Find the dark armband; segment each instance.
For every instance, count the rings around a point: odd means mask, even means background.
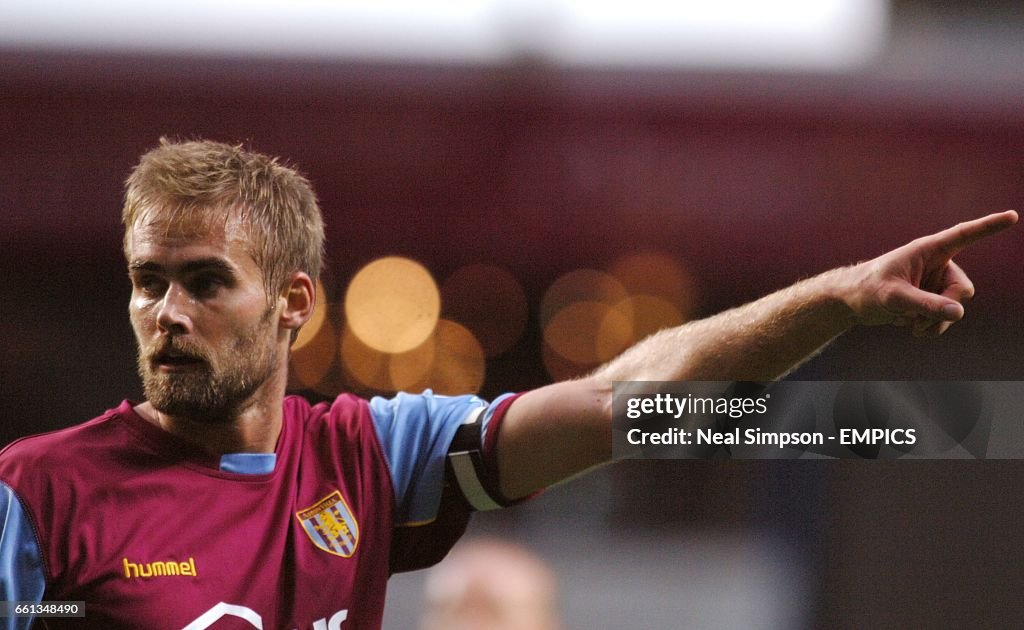
[[[466,421],[458,428],[447,455],[446,468],[449,475],[471,508],[478,511],[499,509],[509,504],[503,497],[498,487],[495,471],[490,470],[485,461],[482,444],[483,418],[487,408],[482,406],[469,415]]]

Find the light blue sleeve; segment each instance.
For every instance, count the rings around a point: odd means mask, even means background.
[[[20,502],[10,487],[0,481],[0,595],[3,601],[42,601],[45,588],[45,578],[40,550],[34,531]],[[0,627],[4,630],[27,630],[33,619],[25,617],[0,617]]]
[[[434,395],[429,389],[420,394],[400,393],[390,399],[375,397],[370,402],[371,415],[390,470],[397,509],[395,524],[413,524],[429,522],[435,518],[443,489],[445,462],[448,450],[457,429],[474,412],[488,404],[476,396],[450,396]]]

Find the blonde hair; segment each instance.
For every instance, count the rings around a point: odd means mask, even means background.
[[[209,223],[237,217],[248,232],[250,254],[262,272],[269,301],[284,287],[288,277],[293,271],[304,271],[316,282],[323,264],[324,225],[316,197],[308,180],[293,169],[278,162],[277,158],[246,150],[242,146],[202,140],[179,142],[161,138],[159,146],[144,154],[126,181],[122,220],[125,227],[124,245],[126,258],[129,254],[131,229],[140,221],[159,221],[170,226],[179,224],[185,219],[197,219]]]

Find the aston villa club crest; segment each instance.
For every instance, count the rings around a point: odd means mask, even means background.
[[[357,546],[359,533],[358,524],[340,492],[336,490],[310,507],[297,512],[296,516],[312,542],[319,548],[329,553],[343,557],[351,557]]]

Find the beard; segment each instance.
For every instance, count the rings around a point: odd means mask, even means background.
[[[244,405],[273,374],[277,361],[277,347],[269,330],[269,324],[273,309],[268,309],[252,328],[236,336],[222,355],[216,358],[211,351],[195,342],[173,337],[147,348],[139,344],[138,369],[146,398],[156,410],[165,414],[210,423],[229,422]],[[183,371],[165,372],[158,369],[155,358],[160,353],[170,351],[200,361]]]

